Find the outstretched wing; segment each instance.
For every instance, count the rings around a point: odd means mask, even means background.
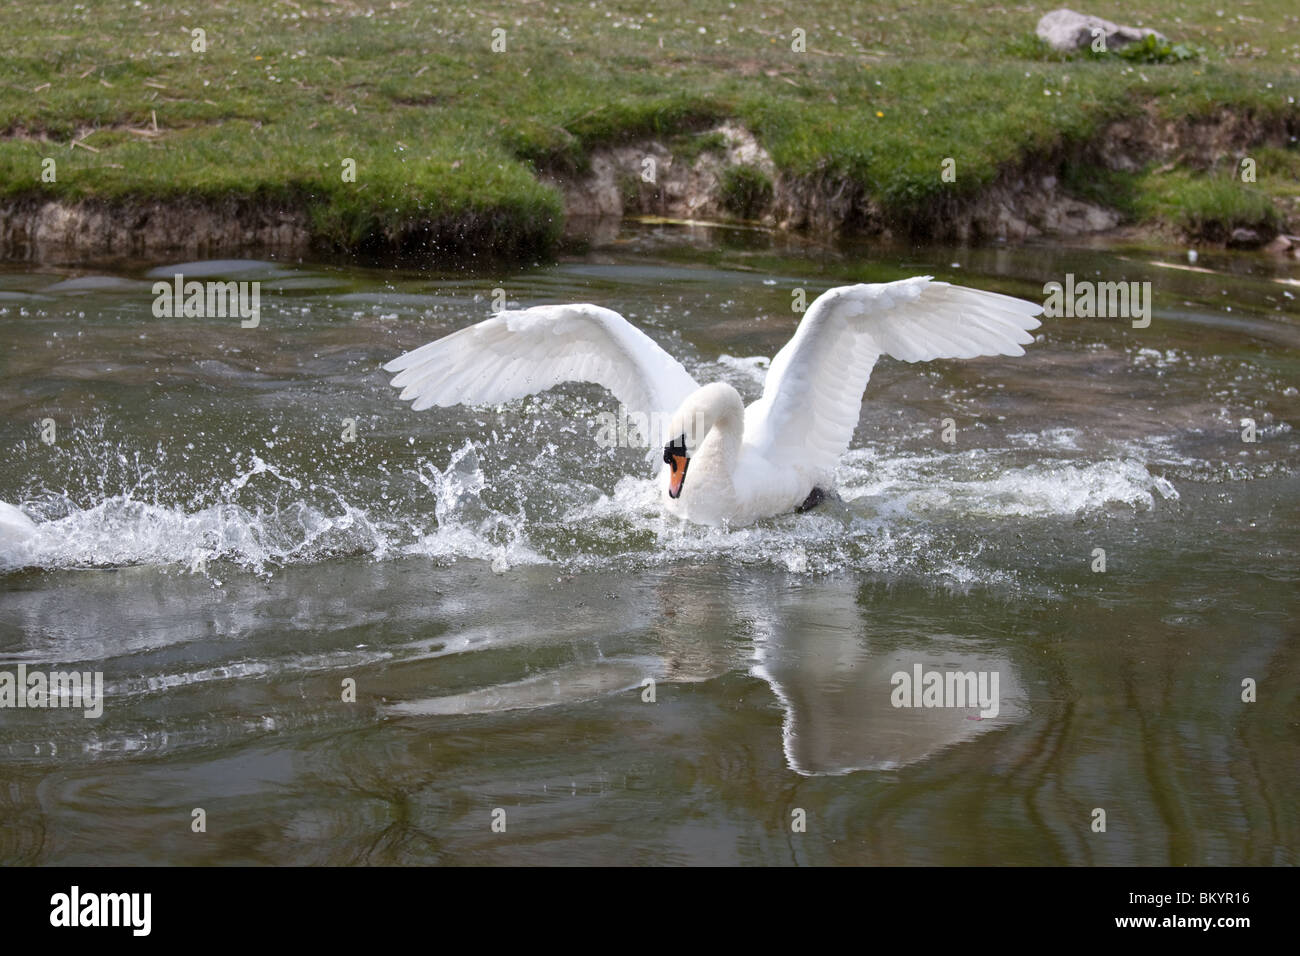
[[[831,289],[814,301],[789,342],[777,353],[766,376],[763,394],[746,412],[746,441],[771,460],[790,461],[813,473],[829,475],[849,445],[859,417],[863,393],[877,358],[883,354],[908,362],[993,355],[1023,355],[1023,345],[1034,341],[1029,331],[1039,326],[1040,305],[1000,294],[953,285],[922,276],[889,283],[853,285]]]
[[[398,373],[391,382],[416,411],[435,406],[500,404],[568,382],[592,382],[606,387],[631,415],[647,415],[649,421],[665,423],[685,398],[699,386],[680,363],[617,312],[590,304],[536,306],[522,310],[504,311],[474,325],[417,348],[385,364],[384,369]],[[662,435],[649,435],[653,449],[662,443]]]

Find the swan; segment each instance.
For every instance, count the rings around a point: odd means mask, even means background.
[[[723,381],[700,386],[677,360],[617,312],[591,304],[544,305],[503,312],[403,354],[383,366],[413,411],[457,405],[492,405],[518,399],[565,382],[592,382],[606,387],[624,407],[650,423],[652,448],[662,447],[661,494],[664,511],[692,523],[735,526],[813,506],[833,488],[836,465],[850,445],[871,371],[881,354],[907,362],[995,355],[1022,356],[1043,306],[1016,298],[918,276],[888,283],[850,285],[831,289],[812,302],[792,337],[770,362],[761,397],[746,407],[736,389]]]

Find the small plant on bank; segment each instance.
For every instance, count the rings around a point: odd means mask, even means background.
[[[752,166],[741,166],[725,170],[720,183],[722,204],[727,211],[743,219],[758,219],[771,204],[774,194],[773,182],[763,171]]]

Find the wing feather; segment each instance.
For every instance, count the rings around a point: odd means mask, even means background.
[[[680,363],[617,312],[589,304],[543,306],[499,312],[488,319],[407,352],[383,366],[396,374],[392,381],[403,401],[411,401],[413,411],[456,405],[491,405],[511,401],[568,382],[592,382],[607,388],[629,413],[642,413],[663,424],[698,385]],[[650,438],[657,446],[665,439],[655,434]]]
[[[1033,339],[1030,330],[1038,327],[1042,305],[1005,295],[953,285],[924,276],[883,284],[862,284],[831,289],[814,301],[795,333],[770,364],[762,397],[746,410],[746,441],[771,461],[793,461],[819,477],[828,478],[851,441],[859,416],[863,393],[877,358],[883,354],[907,362],[995,355],[1019,356]]]

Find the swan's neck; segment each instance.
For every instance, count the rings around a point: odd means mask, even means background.
[[[733,479],[742,446],[744,429],[744,406],[739,394],[729,385],[715,383],[707,387],[707,398],[698,410],[698,425],[707,430],[705,436],[696,452],[692,466],[698,475],[697,488],[700,479],[705,479],[715,494],[729,495],[733,489]]]
[[[743,438],[743,406],[735,411],[728,409],[714,421],[697,454],[700,466],[706,464],[709,470],[722,472],[730,479],[735,470]]]

